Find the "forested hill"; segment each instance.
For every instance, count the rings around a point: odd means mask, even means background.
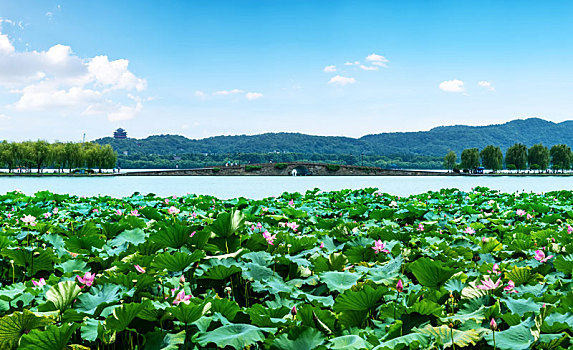
[[[144,139],[131,139],[118,140],[110,137],[94,140],[101,144],[109,144],[120,153],[127,151],[131,154],[154,154],[159,155],[201,153],[215,154],[284,152],[310,154],[355,154],[376,155],[409,154],[436,156],[443,156],[451,149],[459,155],[463,149],[476,147],[480,149],[490,144],[501,147],[503,151],[515,143],[523,143],[529,147],[539,142],[549,147],[555,144],[563,143],[573,146],[573,121],[555,123],[536,118],[521,120],[515,120],[504,124],[484,126],[444,126],[434,128],[428,131],[384,133],[364,136],[357,139],[348,137],[316,136],[294,133],[268,133],[256,135],[220,136],[201,139],[190,139],[176,135],[163,135],[151,136]]]

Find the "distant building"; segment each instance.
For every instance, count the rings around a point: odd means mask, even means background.
[[[126,139],[127,137],[127,133],[124,129],[120,128],[119,128],[114,132],[113,137],[116,139]]]

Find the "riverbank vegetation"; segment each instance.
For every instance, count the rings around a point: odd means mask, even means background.
[[[88,198],[40,192],[32,196],[14,192],[0,196],[0,214],[3,218],[0,239],[0,349],[55,349],[88,347],[95,349],[129,348],[162,349],[204,348],[255,349],[554,349],[571,347],[573,303],[573,244],[573,192],[564,191],[541,194],[527,193],[503,194],[480,187],[472,191],[444,190],[400,198],[371,189],[331,192],[285,193],[277,198],[220,200],[209,196],[160,197],[136,194],[122,199],[107,197]]]
[[[71,173],[73,169],[83,168],[88,169],[97,169],[100,173],[102,169],[111,169],[116,167],[117,155],[111,146],[88,142],[82,143],[50,143],[40,140],[38,141],[12,142],[5,141],[0,143],[0,166],[6,168],[9,172],[28,173],[35,169],[37,173],[42,173],[45,168],[55,169],[59,172],[66,170]]]

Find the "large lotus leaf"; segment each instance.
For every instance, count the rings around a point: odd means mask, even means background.
[[[92,318],[88,318],[81,327],[80,332],[81,330],[81,335],[82,339],[88,341],[93,342],[97,339],[99,334],[103,332],[103,322]]]
[[[423,315],[433,315],[439,317],[443,312],[442,306],[428,299],[424,299],[424,300],[414,303],[411,308],[408,309],[408,313],[417,313]]]
[[[251,320],[251,324],[261,327],[272,327],[279,326],[287,321],[284,317],[291,311],[287,306],[283,306],[276,308],[265,307],[260,304],[256,304],[251,307],[245,311],[249,316]]]
[[[64,274],[76,272],[82,272],[87,270],[87,263],[81,260],[77,259],[71,259],[55,266],[56,268],[60,268],[63,270]]]
[[[457,313],[451,316],[443,318],[442,320],[447,323],[454,321],[458,321],[463,323],[470,320],[475,320],[477,323],[482,321],[486,318],[485,314],[486,308],[487,307],[483,306],[475,311],[469,311],[464,309],[460,309]]]
[[[240,310],[240,306],[235,301],[227,299],[208,299],[211,304],[211,313],[219,313],[223,315],[227,319],[230,321],[233,321],[236,315]]]
[[[218,214],[216,219],[213,224],[209,226],[210,230],[216,234],[219,237],[227,238],[233,235],[238,231],[244,226],[245,216],[239,211],[234,209],[230,212],[223,212]]]
[[[535,338],[532,334],[531,329],[533,323],[530,319],[506,330],[499,332],[495,332],[495,344],[498,349],[503,350],[523,350],[530,349],[531,345],[535,342]],[[484,337],[490,346],[494,346],[494,336],[493,332],[488,332]]]
[[[512,313],[517,315],[522,316],[529,312],[537,313],[542,308],[542,304],[535,302],[532,298],[524,299],[515,299],[505,298],[500,301],[503,301],[511,312]]]
[[[477,288],[477,284],[476,281],[471,281],[473,282],[469,282],[467,286],[462,289],[461,294],[462,298],[467,299],[480,298],[489,294],[487,290],[485,290]]]
[[[420,258],[411,264],[410,265],[410,269],[416,278],[423,286],[431,288],[438,288],[446,282],[452,275],[456,273],[457,270],[446,267],[442,262],[431,260],[427,258]]]
[[[235,349],[241,349],[255,344],[258,342],[262,342],[265,338],[263,332],[273,332],[276,330],[272,328],[261,328],[247,324],[230,324],[215,329],[206,333],[202,334],[197,338],[197,342],[204,347],[213,342],[217,347],[222,348],[229,346]]]
[[[120,298],[120,292],[123,292],[124,287],[118,285],[107,284],[91,287],[88,293],[84,293],[78,296],[78,301],[74,308],[77,311],[97,316],[105,306],[118,302]]]
[[[367,311],[375,307],[385,292],[385,289],[381,288],[375,289],[369,286],[366,286],[358,291],[351,289],[347,290],[336,298],[333,309],[335,312],[350,311]]]
[[[194,262],[199,262],[205,255],[204,251],[196,250],[190,254],[179,252],[169,253],[165,253],[157,254],[154,258],[152,265],[155,268],[161,270],[165,269],[170,272],[178,272],[185,271],[191,267]]]
[[[81,291],[78,285],[73,281],[64,281],[66,282],[61,282],[54,286],[49,289],[46,294],[46,299],[50,302],[52,302],[56,309],[62,312],[66,310],[72,303]]]
[[[243,278],[253,281],[257,280],[262,281],[266,281],[270,279],[275,273],[270,268],[253,263],[245,263],[242,267],[242,274]]]
[[[417,333],[411,333],[406,335],[398,337],[382,342],[372,350],[391,350],[408,348],[409,349],[418,349],[422,348],[423,349],[427,348],[430,343],[430,336],[425,334]]]
[[[559,271],[565,273],[563,274],[570,275],[573,271],[573,255],[559,255],[553,262],[554,267]]]
[[[130,323],[134,320],[141,311],[147,307],[148,303],[144,302],[145,303],[134,303],[122,304],[121,306],[114,309],[112,315],[108,316],[106,320],[106,328],[117,331],[122,331],[128,327]]]
[[[556,333],[571,329],[571,325],[573,325],[573,313],[560,314],[558,313],[553,313],[546,317],[543,323],[540,330],[544,333]]]
[[[320,274],[321,281],[324,282],[331,291],[336,291],[342,293],[346,290],[351,288],[361,278],[361,274],[354,273],[347,271],[341,272],[335,271],[323,272],[325,273]]]
[[[235,259],[226,259],[222,260],[216,259],[210,259],[208,262],[201,264],[196,272],[196,276],[201,279],[205,279],[222,280],[226,279],[236,273],[242,272],[240,265]]]
[[[329,310],[324,310],[318,307],[307,304],[300,307],[297,314],[297,320],[302,320],[303,325],[309,327],[316,328],[327,334],[331,334],[335,328],[336,318],[335,314]]]
[[[39,317],[32,312],[24,308],[23,312],[16,312],[11,315],[8,315],[0,318],[0,349],[9,349],[16,348],[21,336],[31,330],[44,327],[54,322],[52,319],[45,317]]]
[[[539,342],[537,346],[538,349],[554,350],[563,349],[561,346],[564,341],[570,337],[567,333],[563,333],[559,334],[541,334],[539,338]]]
[[[451,328],[446,325],[444,325],[437,327],[427,326],[423,328],[417,329],[416,332],[423,334],[427,334],[434,337],[438,339],[439,343],[444,344],[444,347],[448,347],[452,346],[452,342],[457,347],[465,347],[471,345],[475,345],[481,338],[479,332],[473,329],[465,331],[463,331]]]
[[[254,252],[250,252],[242,255],[241,259],[247,259],[251,261],[253,263],[262,266],[266,267],[270,266],[273,262],[273,258],[272,255],[265,251],[258,251]]]
[[[185,330],[175,334],[166,332],[152,332],[145,335],[146,340],[144,349],[151,350],[176,350],[180,349],[180,345],[184,344],[186,336]]]
[[[22,249],[18,248],[19,249],[12,249],[4,250],[3,252],[9,259],[13,260],[15,265],[25,267],[28,275],[33,276],[40,271],[53,271],[53,262],[55,257],[51,249],[47,250],[27,248]]]
[[[293,291],[294,287],[285,283],[283,279],[275,276],[266,281],[261,281],[255,280],[252,284],[253,291],[258,292],[264,292],[272,294],[272,295],[280,293],[290,293]]]
[[[466,284],[462,282],[459,278],[453,277],[448,280],[444,285],[447,291],[461,293],[462,291],[466,286]]]
[[[381,266],[376,266],[368,270],[368,278],[374,282],[378,284],[383,284],[387,285],[395,281],[403,263],[403,259],[401,255],[391,260],[387,263]]]
[[[22,294],[26,289],[26,285],[25,287],[24,283],[19,282],[21,283],[16,283],[6,286],[2,287],[0,290],[0,299],[1,299],[9,301],[13,299]]]
[[[160,230],[150,236],[151,241],[158,243],[166,247],[174,248],[175,249],[179,249],[185,245],[186,243],[190,241],[191,237],[190,237],[193,231],[193,227],[186,225],[182,223],[165,223],[160,226]]]
[[[516,286],[519,286],[523,284],[527,284],[531,282],[536,280],[539,276],[538,274],[532,272],[531,268],[528,266],[524,267],[520,267],[514,266],[510,272],[505,272],[505,278],[513,281]]]
[[[125,243],[129,243],[136,246],[145,242],[147,237],[146,233],[140,228],[130,230],[126,230],[113,239],[109,244],[114,247],[119,246]]]
[[[69,237],[65,240],[65,245],[67,250],[74,252],[86,251],[91,252],[94,247],[100,249],[105,245],[105,239],[102,239],[102,236],[95,234],[88,234],[90,235],[82,236],[76,235]]]
[[[72,335],[79,326],[76,324],[63,324],[58,326],[52,325],[44,330],[35,329],[22,336],[18,349],[25,350],[61,350],[65,349],[68,342]]]
[[[315,349],[324,343],[325,338],[321,332],[316,329],[312,328],[308,328],[301,332],[295,339],[291,339],[287,334],[283,334],[279,337],[275,339],[273,343],[273,347],[282,350],[294,350],[311,349]]]
[[[356,335],[343,335],[345,336],[340,336],[329,340],[329,344],[330,342],[329,348],[332,349],[361,350],[366,349],[368,350],[373,348],[373,345],[368,342],[362,338]]]
[[[176,306],[171,307],[166,310],[172,313],[175,318],[182,323],[189,324],[194,322],[207,313],[211,308],[212,303],[208,302],[204,302],[200,304],[196,304],[190,303],[188,304],[184,303],[180,303]]]

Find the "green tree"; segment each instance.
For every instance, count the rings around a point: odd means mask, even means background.
[[[502,168],[503,160],[503,156],[502,152],[500,148],[492,145],[488,145],[480,152],[480,156],[482,164],[485,168],[493,170],[494,172]]]
[[[30,146],[31,157],[37,169],[38,173],[42,173],[42,168],[49,162],[50,158],[50,144],[45,141],[40,140],[31,143]]]
[[[527,147],[523,144],[517,143],[507,149],[505,160],[507,168],[513,167],[514,169],[521,170],[526,169],[527,161]]]
[[[559,144],[551,147],[550,151],[551,161],[554,169],[561,169],[562,171],[565,169],[570,169],[572,157],[571,150],[567,145],[563,144]]]
[[[477,168],[479,165],[479,150],[476,148],[472,148],[470,149],[464,149],[461,154],[461,167],[465,169],[469,169],[471,170]]]
[[[457,159],[455,152],[451,151],[444,157],[444,164],[443,162],[444,168],[445,168],[449,171],[451,171],[455,166]]]
[[[548,168],[550,159],[550,152],[547,147],[540,143],[541,144],[536,144],[531,147],[528,152],[528,162],[531,169],[537,168],[538,169],[545,170]]]

